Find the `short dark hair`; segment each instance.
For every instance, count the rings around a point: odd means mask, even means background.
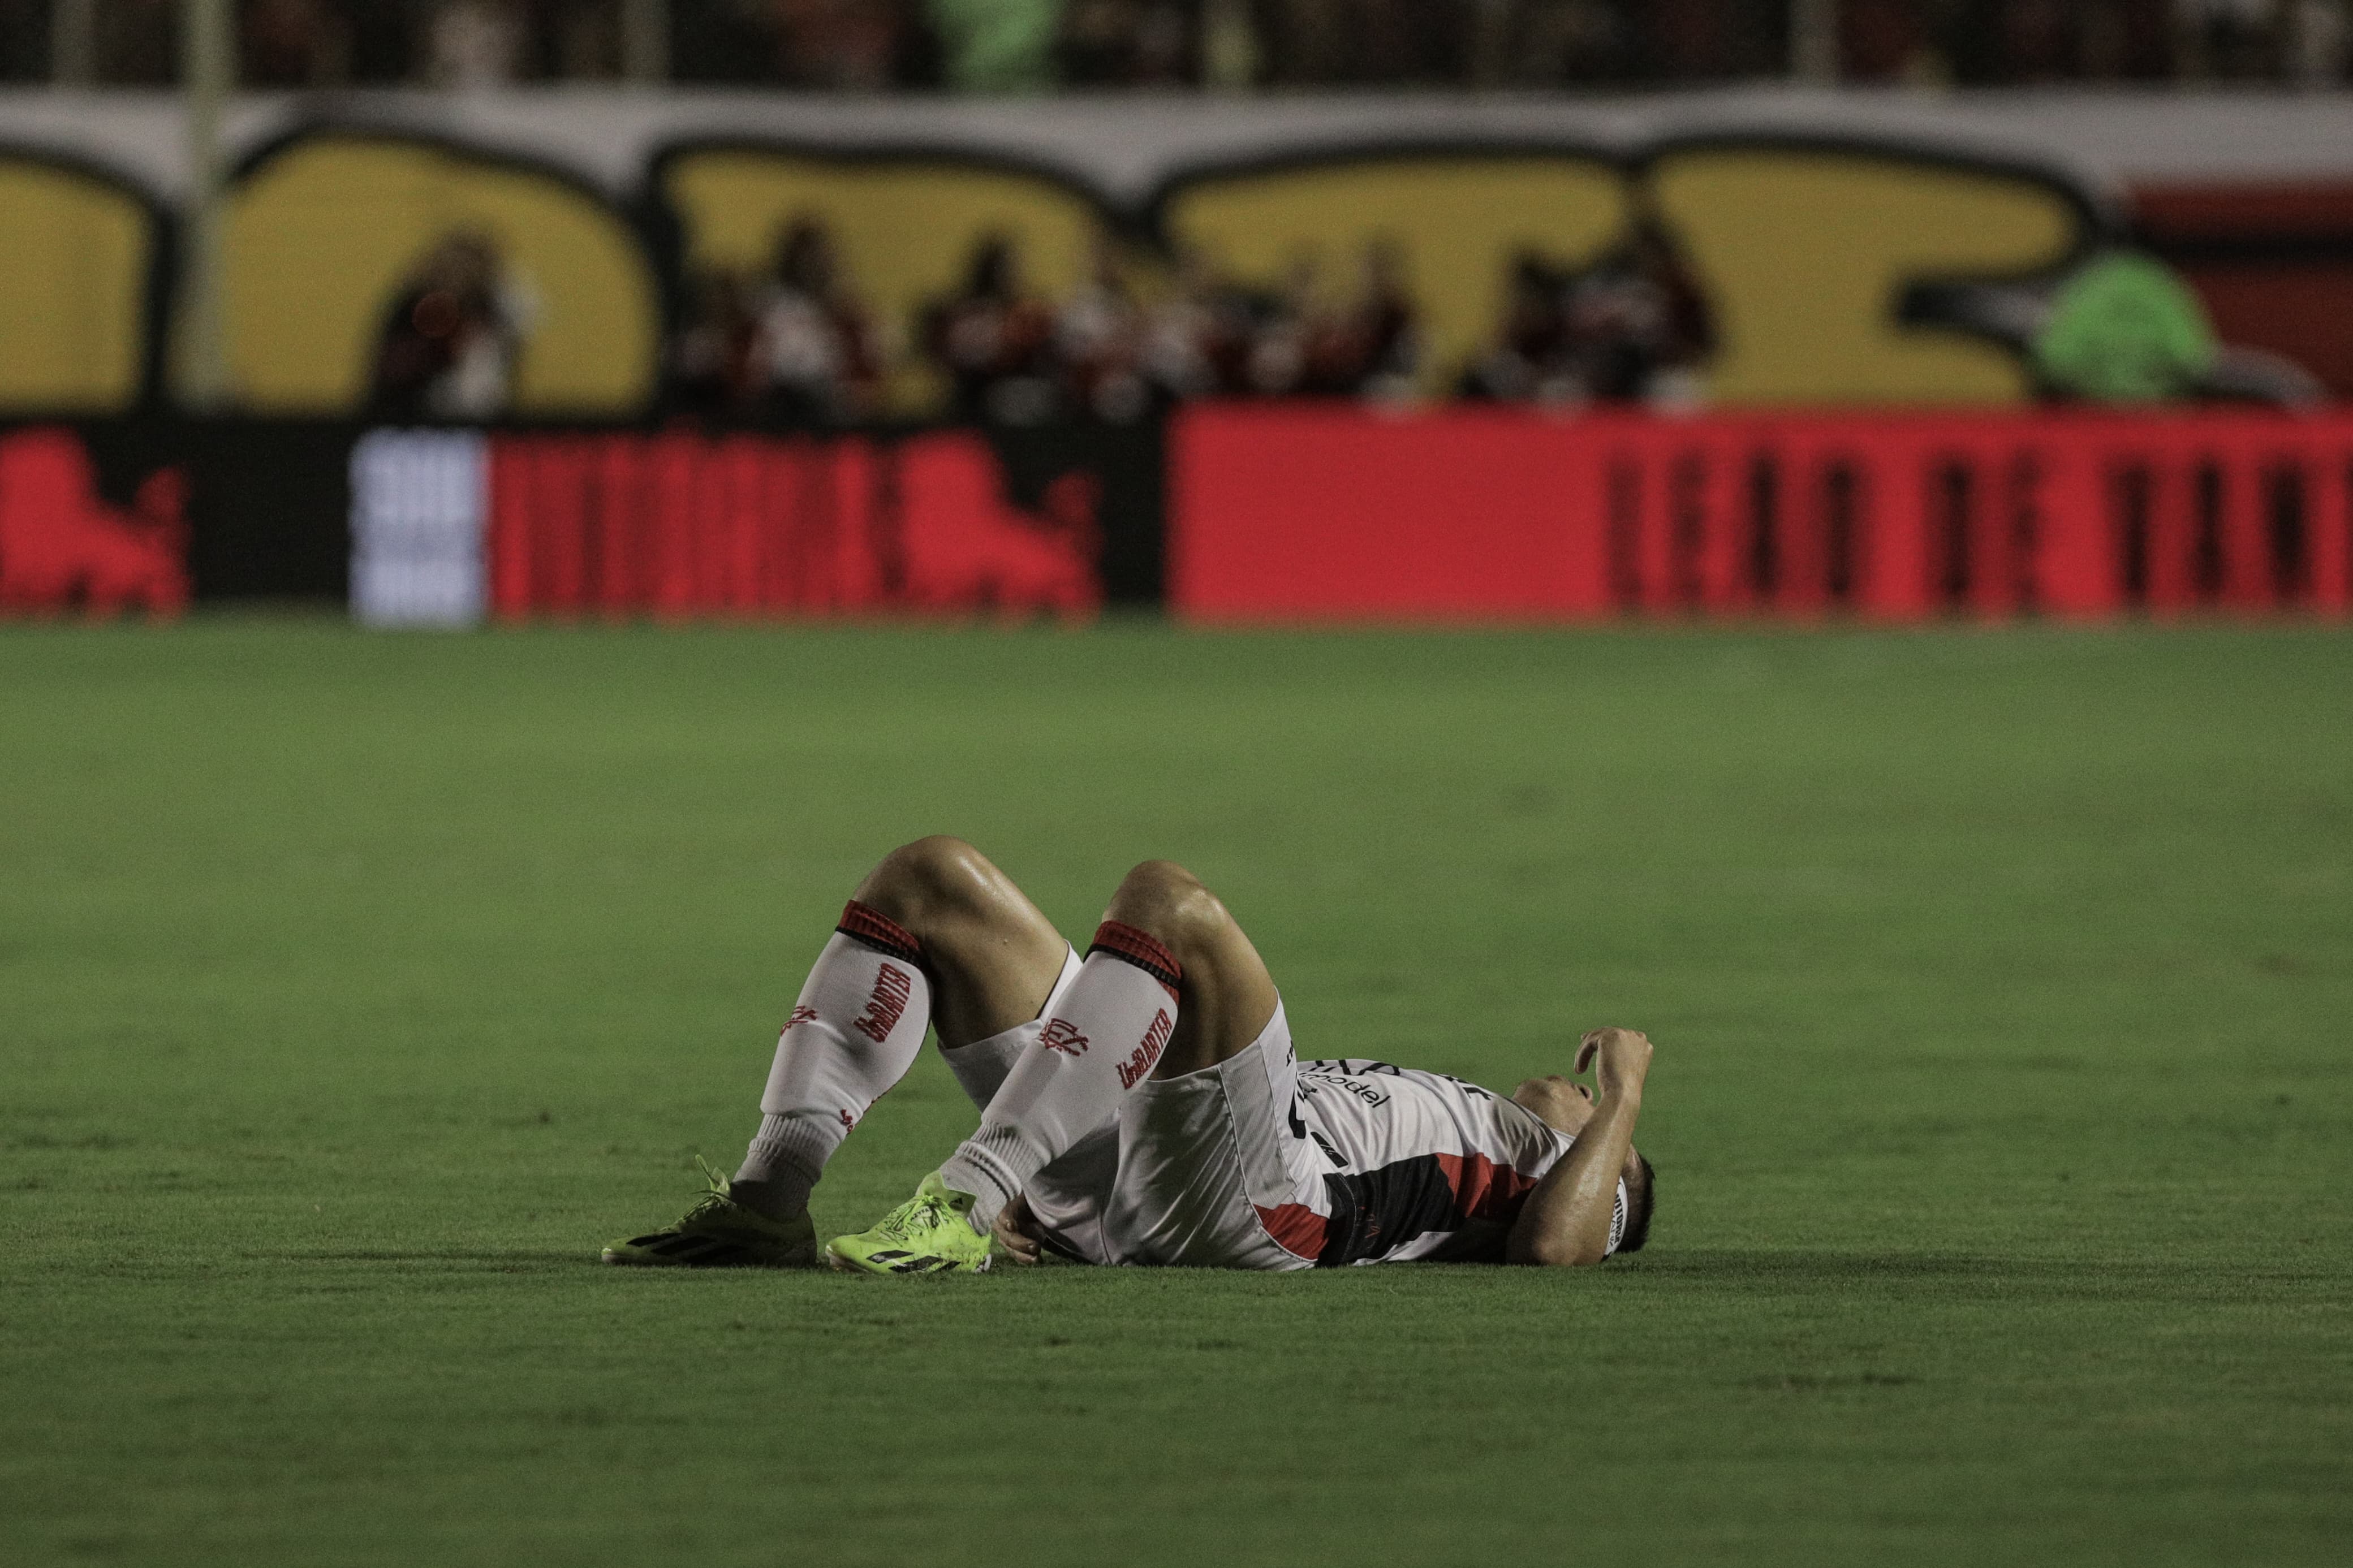
[[[1629,1215],[1616,1253],[1622,1254],[1640,1251],[1646,1244],[1650,1230],[1654,1203],[1655,1177],[1652,1166],[1647,1159],[1638,1154],[1635,1158],[1639,1172],[1638,1180],[1628,1183]]]

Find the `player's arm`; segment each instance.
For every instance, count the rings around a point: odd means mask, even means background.
[[[1570,1152],[1549,1170],[1529,1194],[1507,1238],[1505,1257],[1508,1262],[1552,1266],[1578,1266],[1601,1262],[1606,1255],[1618,1184],[1630,1151],[1652,1049],[1648,1038],[1638,1031],[1607,1027],[1588,1033],[1581,1042],[1575,1070],[1595,1065],[1599,1095],[1593,1114],[1579,1131]]]

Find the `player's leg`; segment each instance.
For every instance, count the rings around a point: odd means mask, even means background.
[[[1046,1164],[1118,1114],[1121,1100],[1149,1078],[1183,1076],[1223,1062],[1256,1043],[1276,1014],[1280,996],[1256,950],[1219,901],[1192,874],[1167,861],[1137,866],[1114,895],[1084,963],[985,1111],[981,1126],[919,1190],[917,1197],[863,1236],[838,1238],[828,1248],[840,1264],[888,1272],[923,1272],[986,1267],[987,1238],[997,1215]]]
[[[608,1261],[664,1264],[807,1263],[816,1254],[807,1200],[826,1163],[872,1103],[905,1075],[933,1025],[960,1079],[987,1082],[995,1074],[957,1061],[960,1051],[1035,1018],[1070,957],[1066,942],[1014,884],[967,843],[934,837],[894,849],[860,884],[833,934],[810,971],[779,1040],[762,1099],[761,1125],[732,1182],[713,1181],[712,1193],[676,1226],[607,1247]]]
[[[1035,1018],[1061,972],[1069,944],[1012,881],[968,843],[936,836],[894,849],[862,880],[802,991],[778,1047],[762,1101],[763,1122],[734,1180],[740,1201],[772,1215],[800,1212],[828,1156],[871,1105],[912,1068],[928,1024],[936,1026],[943,1049],[950,1054]]]

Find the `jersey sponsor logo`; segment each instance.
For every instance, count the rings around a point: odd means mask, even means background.
[[[1391,1098],[1389,1094],[1355,1078],[1334,1073],[1324,1073],[1303,1069],[1300,1075],[1303,1079],[1310,1079],[1357,1098],[1369,1107],[1377,1108],[1388,1103]],[[1314,1092],[1314,1084],[1302,1084],[1308,1092]]]
[[[1116,1071],[1123,1089],[1129,1089],[1146,1076],[1156,1063],[1173,1033],[1173,1020],[1165,1008],[1158,1010],[1143,1040],[1126,1061],[1118,1065]]]
[[[912,994],[912,981],[907,972],[886,961],[881,965],[872,994],[866,1005],[865,1014],[853,1023],[853,1027],[878,1044],[883,1042],[902,1016]]]
[[[1041,1033],[1039,1043],[1048,1048],[1062,1052],[1074,1058],[1082,1056],[1089,1047],[1089,1038],[1066,1019],[1056,1017],[1050,1020]]]

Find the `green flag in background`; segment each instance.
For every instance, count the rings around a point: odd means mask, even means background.
[[[955,89],[971,92],[1018,93],[1044,90],[1055,85],[1054,53],[1063,0],[927,0],[929,13],[944,48],[946,79]]]
[[[2200,301],[2172,270],[2155,258],[2135,252],[2113,251],[2094,258],[2060,287],[2048,319],[2032,342],[2033,359],[2045,382],[2063,393],[2091,402],[2126,404],[2159,402],[2189,395],[2213,365],[2218,347]]]

